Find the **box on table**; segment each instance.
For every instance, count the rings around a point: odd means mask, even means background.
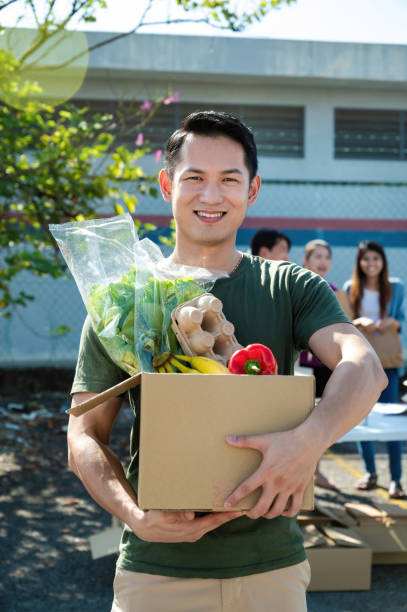
[[[346,527],[334,527],[325,525],[317,527],[311,524],[302,525],[305,547],[311,570],[311,581],[307,591],[346,591],[369,590],[371,586],[371,573],[372,551],[355,532]]]
[[[395,504],[389,503],[382,504],[375,502],[375,504],[351,503],[346,503],[345,507],[348,513],[358,522],[353,528],[368,544],[373,550],[373,564],[402,564],[407,563],[407,510]]]
[[[143,509],[214,511],[222,511],[225,499],[238,485],[255,471],[263,458],[258,450],[234,448],[225,441],[226,435],[251,435],[282,431],[294,428],[307,418],[314,406],[315,381],[313,376],[268,376],[189,374],[160,374],[143,372],[130,378],[68,411],[77,417],[104,401],[138,385],[141,389],[140,424],[140,450],[138,504]],[[239,503],[234,510],[248,510],[255,504],[260,494],[259,488]],[[303,509],[313,509],[313,480],[306,487],[303,502]]]
[[[305,420],[314,406],[314,377],[181,374],[156,374],[142,373],[140,377],[141,394],[140,458],[138,500],[141,509],[222,511],[225,498],[259,466],[262,458],[258,450],[233,448],[225,441],[226,435],[251,435],[281,431],[293,428]],[[260,494],[258,489],[238,504],[235,509],[248,510],[255,504]],[[313,482],[309,482],[304,497],[303,507],[310,510],[313,506]]]

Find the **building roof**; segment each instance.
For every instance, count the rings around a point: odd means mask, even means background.
[[[273,84],[363,87],[407,89],[407,45],[282,40],[225,36],[193,36],[153,34],[131,34],[93,51],[90,56],[89,77],[96,77],[108,71],[110,78],[133,78],[138,75],[146,79],[157,79],[170,76],[178,81],[202,80],[238,83],[244,76],[245,84],[269,82]],[[104,32],[90,32],[87,37],[91,47],[117,34]]]

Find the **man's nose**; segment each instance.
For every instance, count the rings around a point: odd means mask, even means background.
[[[207,181],[204,185],[200,195],[200,201],[203,203],[208,203],[210,204],[219,203],[224,199],[218,185],[215,181]]]

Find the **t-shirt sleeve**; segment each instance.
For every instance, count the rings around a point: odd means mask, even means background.
[[[292,266],[290,281],[290,291],[291,295],[294,337],[294,342],[298,350],[308,348],[309,339],[318,330],[329,325],[337,323],[350,323],[349,319],[344,312],[334,292],[326,281],[316,274],[298,266]]]
[[[119,383],[128,377],[126,373],[122,370],[111,360],[92,327],[89,315],[85,321],[82,331],[77,364],[73,383],[71,393],[82,392],[88,392],[99,393]]]

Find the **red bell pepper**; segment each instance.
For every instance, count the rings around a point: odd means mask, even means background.
[[[274,375],[278,373],[278,368],[276,359],[273,353],[267,346],[260,344],[251,344],[244,348],[237,350],[231,357],[228,364],[228,369],[231,374],[269,375]]]

